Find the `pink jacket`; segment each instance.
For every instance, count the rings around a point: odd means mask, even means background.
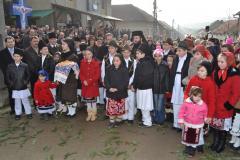
[[[179,124],[183,124],[189,127],[194,128],[202,128],[207,117],[207,105],[202,101],[198,102],[200,103],[195,104],[189,99],[191,98],[187,98],[185,102],[182,105],[179,112],[178,118],[178,122]]]

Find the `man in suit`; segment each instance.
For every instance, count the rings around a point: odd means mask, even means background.
[[[13,56],[14,53],[20,53],[24,52],[20,49],[15,47],[15,39],[11,36],[7,36],[5,39],[6,48],[0,51],[0,69],[1,69],[3,73],[4,79],[5,84],[7,85],[6,80],[6,72],[7,68],[10,63],[14,63]],[[14,99],[12,97],[12,89],[10,88],[8,88],[9,98],[9,102],[11,109],[10,113],[11,115],[15,113],[14,104]]]
[[[38,78],[39,61],[39,48],[38,50],[39,38],[37,36],[33,36],[31,39],[31,43],[30,47],[27,48],[24,52],[23,61],[28,64],[31,77],[30,76],[31,90],[33,96],[34,85]]]
[[[60,50],[60,46],[57,42],[57,38],[55,33],[54,32],[50,32],[49,34],[48,32],[48,37],[49,41],[48,48],[50,54],[53,55],[57,52],[61,51]]]

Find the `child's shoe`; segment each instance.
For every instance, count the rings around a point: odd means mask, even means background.
[[[27,119],[32,119],[33,118],[32,114],[28,114],[27,117]]]
[[[21,115],[15,115],[15,120],[20,120],[21,119]]]

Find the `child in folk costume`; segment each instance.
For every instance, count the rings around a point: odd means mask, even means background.
[[[27,86],[29,82],[30,76],[28,65],[22,62],[23,54],[19,52],[15,52],[13,55],[14,63],[9,64],[7,68],[6,76],[6,80],[8,87],[12,89],[12,97],[15,101],[15,119],[18,120],[21,118],[22,110],[22,104],[23,104],[25,111],[26,114],[28,119],[32,119],[32,115],[31,106],[28,98],[31,94]]]
[[[148,50],[147,46],[145,44],[141,44],[143,45],[140,45],[136,52],[136,56],[138,60],[137,66],[135,72],[133,83],[133,89],[136,90],[137,108],[141,110],[143,123],[140,124],[141,127],[151,127],[152,125],[152,120],[150,112],[153,110],[153,95],[152,91],[153,83],[153,72],[154,68],[152,58],[148,56],[145,54]]]
[[[106,71],[106,74],[104,80],[105,85],[106,89],[107,103],[106,107],[107,111],[106,110],[106,115],[109,116],[110,120],[109,128],[117,127],[120,123],[122,121],[122,117],[125,113],[125,100],[128,96],[128,92],[129,78],[129,74],[127,68],[124,66],[123,61],[121,55],[116,55],[114,56],[113,61],[113,65],[109,66]]]
[[[47,44],[46,44],[42,41],[40,41],[38,45],[39,51],[40,53],[38,65],[39,65],[39,70],[45,70],[48,74],[48,79],[51,81],[53,81],[54,77],[54,73],[55,65],[54,60],[52,56],[49,52],[49,50]]]
[[[82,93],[83,101],[85,101],[87,105],[87,108],[88,116],[86,119],[86,121],[94,121],[96,120],[97,110],[97,106],[96,101],[97,103],[97,98],[99,95],[99,84],[98,84],[100,77],[100,66],[98,61],[94,59],[93,58],[93,54],[92,49],[88,48],[87,48],[85,52],[85,58],[81,61],[80,68],[80,78],[82,85]]]
[[[134,74],[136,67],[137,62],[136,61],[134,58],[130,57],[131,53],[131,49],[129,45],[127,44],[125,44],[122,49],[122,52],[125,64],[128,70],[129,74],[129,81],[128,92],[128,96],[126,100],[125,106],[126,112],[123,116],[123,120],[129,121],[128,122],[129,124],[133,124],[134,118],[135,112],[136,114],[135,99],[135,92],[134,92],[131,90],[134,77]]]
[[[211,146],[211,149],[216,152],[219,153],[223,151],[225,147],[227,132],[230,131],[232,124],[232,118],[234,110],[233,109],[239,99],[240,95],[240,76],[238,71],[235,67],[235,61],[233,53],[229,52],[224,52],[218,55],[218,67],[215,69],[214,74],[214,80],[216,88],[216,107],[213,119],[210,125],[214,128],[213,131],[213,142]],[[233,135],[233,141],[231,142],[234,142],[235,137]]]
[[[177,50],[177,56],[174,60],[172,68],[170,74],[170,88],[172,91],[172,97],[171,102],[173,103],[174,121],[173,128],[177,130],[178,132],[181,131],[181,130],[178,124],[178,114],[180,107],[183,103],[184,97],[184,89],[185,85],[182,82],[183,79],[188,76],[188,73],[189,63],[192,56],[189,52],[188,54],[188,48],[186,42],[182,41],[180,41]]]
[[[55,110],[54,102],[55,104],[55,102],[52,94],[50,89],[56,88],[57,86],[57,84],[51,82],[48,78],[48,73],[44,70],[40,70],[38,73],[39,77],[38,81],[35,83],[34,88],[34,100],[37,107],[38,112],[41,116],[43,118],[48,121],[48,117],[52,115]]]
[[[104,83],[105,73],[106,73],[106,69],[113,64],[113,58],[117,53],[118,46],[116,42],[113,40],[109,42],[108,46],[108,50],[109,54],[105,55],[101,65],[101,77],[102,83]],[[105,100],[103,99],[106,98],[106,94],[104,88],[100,88],[99,90],[100,94],[99,99],[99,103],[103,103],[101,102]],[[104,84],[103,85],[104,87]]]
[[[214,116],[215,109],[216,95],[216,90],[215,85],[213,81],[211,76],[212,72],[212,65],[210,62],[204,61],[200,64],[199,64],[197,72],[197,75],[191,78],[188,84],[184,93],[185,100],[186,99],[187,99],[189,95],[191,88],[195,86],[200,87],[202,90],[202,97],[203,101],[207,104],[208,108],[208,117],[207,121],[209,124]]]
[[[61,55],[61,62],[57,64],[55,68],[54,81],[58,81],[59,83],[57,90],[57,100],[59,104],[58,112],[67,112],[68,110],[67,116],[71,117],[75,116],[76,112],[77,102],[77,92],[79,73],[79,67],[77,63],[78,62],[78,58],[76,54],[74,52],[74,44],[73,40],[69,39],[65,39],[63,40],[62,41],[62,48],[63,52]]]
[[[169,91],[169,69],[165,61],[163,61],[163,51],[161,48],[161,46],[157,46],[156,50],[153,52],[153,56],[155,60],[154,66],[153,85],[153,90],[154,108],[154,115],[153,120],[154,118],[154,123],[159,124],[163,124],[165,120],[165,93]]]
[[[193,86],[190,91],[189,96],[186,100],[181,106],[178,117],[178,122],[181,126],[183,128],[182,135],[182,142],[186,147],[184,151],[184,152],[190,156],[194,156],[197,147],[198,151],[203,152],[203,146],[204,142],[203,135],[203,130],[204,122],[206,121],[207,117],[207,106],[203,101],[201,97],[202,97],[202,89],[198,87],[194,86]]]

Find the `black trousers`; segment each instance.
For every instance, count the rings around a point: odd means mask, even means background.
[[[12,97],[12,89],[8,88],[8,92],[9,104],[11,108],[11,113],[15,113],[15,106],[14,108],[15,103],[14,99]]]

